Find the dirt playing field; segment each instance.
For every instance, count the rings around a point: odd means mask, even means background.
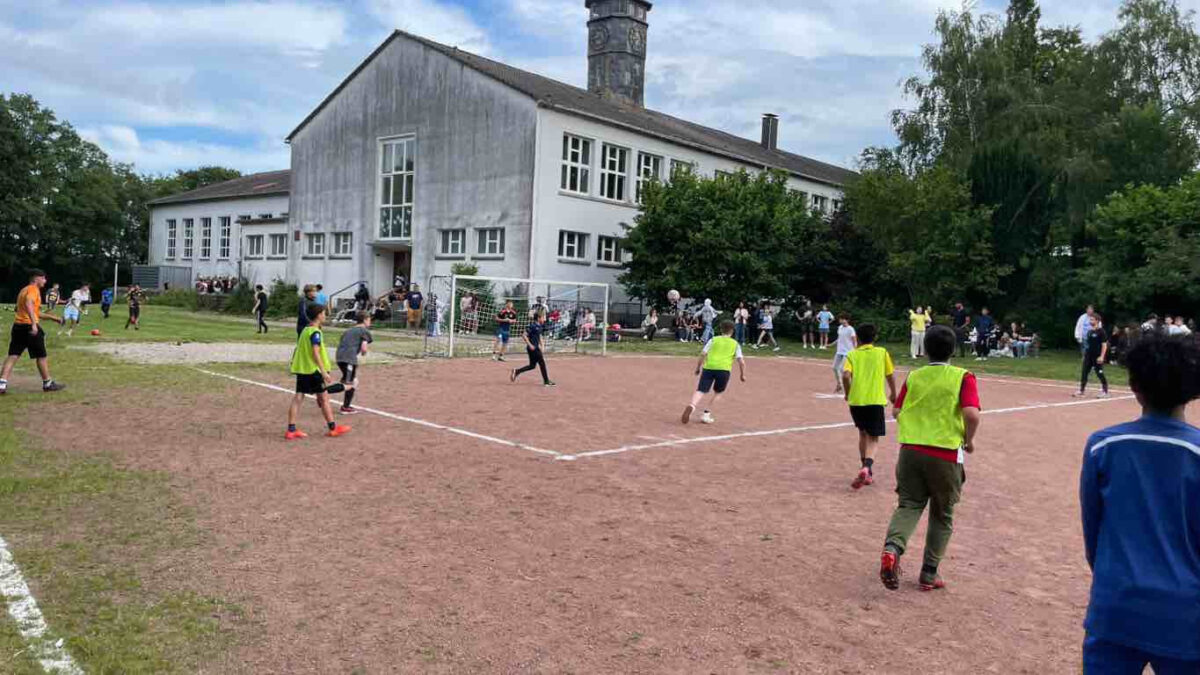
[[[315,405],[306,402],[301,427],[314,435],[301,443],[282,440],[290,383],[285,373],[227,367],[196,375],[198,395],[184,399],[145,392],[102,398],[63,412],[48,442],[85,453],[77,439],[126,440],[120,460],[132,467],[165,470],[211,539],[185,575],[208,592],[242,604],[262,630],[209,667],[221,673],[567,672],[1022,673],[1077,673],[1089,574],[1083,558],[1076,493],[1083,442],[1092,430],[1138,414],[1126,391],[1108,400],[1073,401],[1069,384],[980,377],[985,415],[943,573],[949,588],[922,594],[916,588],[924,527],[912,541],[901,591],[887,592],[878,581],[878,557],[894,497],[895,438],[883,444],[874,485],[856,493],[848,486],[858,468],[855,436],[827,363],[789,359],[750,359],[748,384],[733,384],[712,425],[680,425],[679,415],[695,384],[690,358],[550,358],[556,388],[543,388],[535,372],[510,385],[506,365],[483,360],[433,361],[364,367],[358,404],[373,410],[345,420],[355,431],[342,439],[323,438]],[[121,424],[101,424],[133,406],[141,410],[135,443]]]

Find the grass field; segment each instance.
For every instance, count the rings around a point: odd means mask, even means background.
[[[7,540],[54,634],[88,673],[223,672],[242,646],[261,643],[268,635],[263,610],[211,583],[198,553],[214,548],[217,534],[203,527],[196,513],[211,509],[211,485],[199,499],[194,489],[207,478],[138,460],[138,447],[217,448],[230,443],[228,426],[210,419],[180,420],[172,435],[147,437],[142,430],[156,425],[161,401],[169,399],[177,410],[211,405],[213,398],[237,400],[236,384],[203,377],[187,367],[124,362],[77,347],[110,342],[291,343],[295,334],[289,323],[278,323],[267,336],[255,335],[253,320],[150,306],[143,308],[143,329],[124,331],[124,307],[117,307],[106,321],[95,306],[72,338],[59,337],[51,325],[49,345],[54,376],[69,388],[55,396],[41,395],[29,361],[20,362],[0,411],[0,535]],[[1040,359],[969,361],[962,364],[980,374],[1076,381],[1079,355],[1072,352],[1044,352]],[[26,674],[41,670],[12,621],[0,619],[0,672]],[[668,341],[627,340],[611,348],[612,355],[695,356],[698,346]],[[219,367],[219,371],[286,383],[285,364]],[[832,351],[806,350],[786,341],[780,356],[831,359]],[[454,670],[455,659],[424,655],[432,670]],[[287,402],[273,397],[262,401],[274,424]],[[898,365],[910,364],[905,345],[888,345]],[[757,372],[774,354],[748,351]],[[77,423],[82,418],[107,430],[95,438]],[[1108,373],[1115,386],[1125,384],[1124,372],[1114,367]],[[415,354],[421,342],[395,337]],[[0,314],[5,333],[10,315]],[[87,335],[99,326],[101,337]],[[367,667],[359,672],[384,672]]]

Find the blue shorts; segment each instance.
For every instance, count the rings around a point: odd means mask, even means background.
[[[820,326],[818,330],[819,330],[820,333],[829,333],[830,331],[830,327],[828,326]]]
[[[723,393],[726,389],[731,376],[731,372],[726,370],[714,370],[704,369],[701,374],[698,386],[698,392],[707,393],[715,387],[716,393]]]
[[[510,341],[510,328],[506,326],[497,329],[496,337],[502,342],[500,343],[507,345]]]
[[[76,321],[80,321],[80,314],[79,309],[72,306],[67,306],[64,310],[63,315],[64,321],[72,320]]]

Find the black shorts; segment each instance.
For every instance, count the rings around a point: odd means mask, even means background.
[[[337,364],[342,374],[341,381],[344,384],[351,384],[357,376],[358,370],[358,364],[352,364],[345,362],[338,362]]]
[[[139,319],[140,315],[140,305],[129,305],[129,318],[135,321]]]
[[[702,371],[697,390],[703,393],[707,393],[715,387],[716,393],[723,393],[726,389],[730,379],[731,373],[730,371],[706,369]]]
[[[320,372],[309,374],[296,374],[296,393],[309,394],[320,394],[325,392],[325,381],[321,374]]]
[[[885,406],[879,405],[869,405],[867,406],[850,406],[850,411],[855,427],[873,437],[880,438],[886,436]]]
[[[11,335],[8,353],[9,356],[19,356],[28,350],[30,359],[40,359],[48,357],[45,345],[45,329],[40,327],[36,335],[32,335],[32,325],[13,323],[11,331]]]

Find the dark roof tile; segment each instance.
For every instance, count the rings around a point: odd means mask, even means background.
[[[290,194],[291,170],[281,170],[253,174],[214,184],[193,190],[164,197],[149,202],[150,206],[268,195],[285,195]]]

